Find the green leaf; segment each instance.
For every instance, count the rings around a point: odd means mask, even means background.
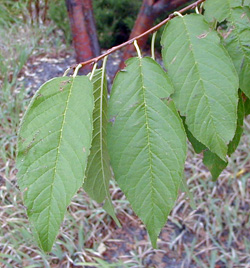
[[[250,0],[224,0],[206,0],[204,4],[204,7],[205,11],[204,15],[207,21],[211,22],[215,20],[218,20],[216,21],[221,22],[231,16],[231,12],[234,7],[238,7],[244,5],[246,6],[250,4]]]
[[[236,127],[238,98],[237,93],[239,84],[237,74],[232,62],[225,49],[220,43],[220,39],[217,33],[209,28],[209,26],[202,15],[193,14],[182,17],[177,17],[171,20],[166,26],[162,38],[162,51],[164,63],[169,75],[173,82],[175,89],[173,96],[172,96],[181,115],[186,117],[186,123],[189,130],[196,139],[218,155],[221,159],[225,159],[227,152],[227,145],[234,135]]]
[[[212,175],[214,181],[215,180],[216,180],[220,174],[224,169],[227,165],[227,162],[223,160],[215,154],[208,150],[205,145],[204,145],[197,140],[188,129],[186,124],[185,123],[185,119],[186,118],[182,117],[184,125],[187,135],[188,139],[192,145],[196,153],[201,153],[203,150],[203,162],[207,167]],[[193,200],[191,199],[190,194],[187,193],[192,203],[195,204]],[[232,140],[229,144],[229,146],[232,142]]]
[[[246,96],[250,97],[250,7],[238,7],[231,10],[230,16],[228,19],[228,28],[227,33],[224,38],[224,42],[225,46],[229,53],[233,61],[239,76],[240,86],[241,90],[246,94]]]
[[[84,181],[83,187],[90,197],[100,203],[105,200],[104,207],[109,214],[113,217],[116,223],[120,226],[119,222],[115,215],[109,191],[109,184],[112,174],[111,176],[110,160],[107,147],[107,126],[108,122],[107,117],[107,84],[105,72],[102,68],[95,71],[92,79],[94,94],[94,101],[95,107],[93,113],[93,136],[92,145],[88,159],[88,162],[86,172],[86,177]]]
[[[247,98],[244,103],[245,116],[246,116],[250,114],[250,99]]]
[[[18,142],[18,147],[17,166],[19,170],[18,175],[18,182],[21,190],[24,194],[24,203],[27,208],[27,213],[33,228],[34,233],[40,247],[46,252],[50,251],[57,234],[67,208],[73,196],[82,184],[83,180],[92,137],[92,128],[93,94],[92,85],[86,76],[79,77],[61,77],[55,78],[45,83],[34,96],[23,118],[20,130]]]
[[[173,102],[164,103],[173,91],[173,88],[166,74],[158,64],[150,58],[132,58],[127,61],[127,67],[116,76],[111,93],[111,99],[109,105],[108,145],[111,158],[111,164],[113,168],[116,180],[131,204],[135,212],[142,220],[146,226],[153,245],[155,247],[158,234],[165,223],[168,215],[176,200],[180,183],[181,183],[186,155],[186,135],[180,118],[176,110]]]
[[[220,158],[215,154],[208,150],[205,150],[203,154],[203,162],[204,164],[209,170],[212,175],[214,181],[217,180],[217,179],[221,173],[226,167],[228,163],[228,162],[223,160]]]
[[[183,123],[188,139],[192,145],[194,149],[195,153],[199,154],[200,153],[207,148],[206,147],[205,145],[204,145],[196,139],[188,129],[188,128],[185,122],[185,117],[181,116]]]
[[[250,25],[250,10],[249,6],[250,4],[250,0],[245,1],[237,0],[229,0],[225,1],[217,0],[207,0],[204,5],[205,11],[205,16],[208,21],[212,21],[215,19],[221,22],[227,19],[227,29],[224,35],[224,44],[230,55],[232,59],[239,76],[240,86],[241,90],[250,98]]]
[[[244,104],[243,100],[241,96],[242,94],[240,90],[239,92],[239,101],[237,111],[237,126],[234,138],[233,139],[229,144],[228,147],[228,154],[229,156],[235,151],[239,144],[243,131],[244,118],[245,114]]]
[[[243,100],[241,96],[241,92],[239,92],[239,101],[237,111],[237,126],[235,134],[233,140],[231,141],[230,142],[228,146],[228,150],[227,154],[230,156],[236,149],[237,148],[240,141],[243,131],[243,127],[244,117],[245,113],[244,104]],[[208,149],[201,143],[196,139],[188,129],[186,124],[185,123],[185,119],[186,118],[182,117],[183,122],[188,139],[192,145],[196,153],[200,153],[205,150],[207,151]]]

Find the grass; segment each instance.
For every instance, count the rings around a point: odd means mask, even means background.
[[[0,30],[0,101],[1,99],[0,108],[0,170],[9,176],[9,166],[13,166],[13,160],[15,157],[15,142],[17,134],[17,130],[20,122],[20,118],[29,100],[29,93],[25,87],[23,79],[25,74],[22,75],[23,68],[31,56],[33,57],[50,50],[52,46],[61,47],[62,44],[60,38],[50,33],[55,29],[53,24],[45,26],[42,25],[32,26],[28,23],[19,22],[19,23],[8,25],[1,25]],[[48,42],[44,42],[45,39]]]
[[[29,94],[22,79],[25,66],[30,57],[35,57],[41,53],[48,53],[52,46],[61,46],[61,39],[51,35],[54,26],[37,28],[18,22],[10,28],[2,27],[0,31],[0,140],[0,249],[0,267],[6,268],[71,267],[108,267],[159,268],[163,267],[188,268],[231,268],[250,267],[250,223],[249,219],[250,201],[250,119],[245,120],[245,130],[239,147],[231,158],[227,168],[216,182],[212,182],[210,174],[203,165],[201,155],[196,155],[190,146],[185,171],[188,186],[194,197],[197,209],[193,210],[186,196],[182,192],[158,241],[159,249],[152,249],[142,224],[134,214],[124,196],[113,181],[111,185],[111,191],[117,213],[123,225],[123,229],[118,229],[110,218],[100,206],[94,202],[81,190],[77,193],[69,207],[58,238],[50,254],[44,254],[36,245],[31,233],[21,195],[16,183],[15,155],[16,149],[16,138],[19,121],[29,100]]]
[[[2,165],[5,165],[4,169],[7,175],[9,170],[8,165],[13,166],[13,160],[15,156],[15,143],[17,128],[19,124],[20,115],[24,109],[26,103],[25,101],[27,93],[22,82],[18,80],[18,76],[24,65],[27,61],[33,50],[37,41],[32,38],[32,32],[28,31],[27,33],[26,29],[18,25],[14,25],[10,28],[3,27],[0,31],[0,77],[1,81],[0,84],[1,88],[0,95],[1,102],[0,107],[0,145],[2,149],[0,152],[0,159],[2,159]],[[20,31],[22,35],[22,39],[19,39]],[[13,39],[18,41],[13,43]]]

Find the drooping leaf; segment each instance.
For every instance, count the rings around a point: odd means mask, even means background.
[[[67,208],[72,197],[83,183],[84,175],[92,137],[92,128],[93,94],[92,85],[87,77],[83,76],[79,77],[61,77],[55,78],[45,83],[34,96],[23,118],[19,134],[18,147],[17,166],[19,170],[18,175],[18,183],[22,192],[24,193],[24,203],[27,208],[27,213],[33,228],[34,233],[40,247],[46,252],[50,251],[57,234]]]
[[[175,89],[173,96],[172,96],[182,116],[186,116],[186,123],[189,130],[196,139],[218,155],[221,159],[225,159],[227,151],[227,145],[234,135],[236,127],[238,98],[237,94],[238,86],[238,77],[232,62],[225,49],[220,43],[220,39],[217,33],[209,28],[209,26],[202,15],[192,14],[181,17],[177,17],[171,20],[166,26],[162,38],[163,51],[162,51],[164,63],[169,75],[173,82]]]
[[[209,170],[212,175],[212,177],[214,181],[217,180],[217,179],[221,173],[226,167],[228,163],[228,162],[223,160],[220,158],[215,154],[208,150],[205,150],[203,153],[203,162],[204,164]]]
[[[114,171],[115,177],[119,185],[131,204],[135,212],[142,220],[145,224],[149,233],[153,246],[155,247],[158,234],[165,223],[168,215],[175,202],[182,177],[186,155],[186,137],[183,125],[172,101],[167,104],[164,102],[174,90],[166,74],[158,64],[150,58],[132,58],[127,61],[127,67],[116,76],[111,93],[111,98],[109,106],[108,146],[111,158],[111,163]]]
[[[210,21],[216,20],[219,22],[221,22],[225,20],[229,17],[231,16],[232,9],[236,7],[245,6],[249,6],[250,4],[250,0],[206,0],[204,4],[204,7],[205,11],[204,15],[207,21],[212,22]]]
[[[232,59],[239,76],[240,86],[241,90],[250,98],[250,25],[250,1],[243,3],[245,1],[235,0],[220,1],[216,0],[209,0],[205,2],[205,16],[208,21],[212,21],[214,18],[220,22],[226,20],[227,22],[227,27],[226,31],[223,36],[224,38],[224,44]]]
[[[241,93],[240,91],[239,93],[239,101],[237,111],[237,126],[234,137],[230,142],[228,145],[228,150],[227,154],[230,156],[236,149],[237,148],[241,138],[243,131],[243,124],[245,112],[243,98],[242,100]],[[200,153],[205,150],[208,151],[208,150],[205,145],[204,145],[197,140],[188,129],[186,124],[185,123],[185,117],[181,117],[183,121],[183,126],[184,124],[185,129],[188,139],[192,145],[196,153]]]
[[[228,25],[229,25],[228,29],[228,33],[224,39],[225,46],[229,53],[233,61],[239,76],[240,86],[241,90],[250,98],[250,7],[239,7],[231,9],[231,15],[229,19]]]
[[[244,103],[245,116],[246,116],[250,114],[250,99],[248,98],[247,98]]]
[[[188,128],[185,122],[185,117],[181,116],[183,123],[187,136],[188,140],[189,140],[193,147],[195,152],[198,154],[202,152],[202,151],[206,149],[206,146],[204,145],[196,139],[188,129]]]
[[[228,155],[230,156],[235,151],[239,144],[243,131],[244,116],[245,114],[244,103],[242,98],[241,95],[242,94],[240,90],[239,92],[239,101],[237,111],[237,126],[235,134],[233,140],[229,143],[228,148]]]
[[[186,124],[185,123],[185,119],[186,118],[182,117],[184,125],[188,139],[192,145],[194,149],[195,152],[199,154],[199,153],[203,152],[203,162],[206,167],[207,165],[207,167],[212,175],[214,181],[215,180],[216,180],[220,174],[225,168],[227,166],[227,162],[223,160],[215,154],[208,150],[205,145],[204,145],[197,140],[188,129]],[[230,145],[232,142],[232,141],[228,144]]]
[[[107,117],[107,84],[105,71],[103,69],[99,69],[95,71],[92,79],[94,95],[94,103],[95,105],[93,113],[93,136],[92,145],[88,159],[88,162],[86,172],[86,177],[84,181],[83,187],[90,197],[100,203],[105,200],[104,208],[114,219],[120,227],[120,223],[115,215],[109,191],[109,184],[111,177],[110,160],[107,147],[107,126],[108,122]]]

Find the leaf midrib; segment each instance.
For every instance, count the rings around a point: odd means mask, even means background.
[[[144,85],[143,79],[142,64],[142,58],[139,58],[138,56],[139,61],[139,65],[141,81],[141,85],[143,98],[143,103],[145,116],[145,120],[147,136],[147,143],[149,159],[149,165],[151,178],[150,183],[151,192],[150,190],[151,199],[152,206],[151,207],[153,212],[154,210],[154,204],[155,206],[154,197],[155,190],[154,183],[154,177],[153,170],[152,165],[153,167],[152,160],[152,151],[150,143],[150,139],[149,122],[147,108],[147,104],[145,91],[146,89]],[[152,217],[153,221],[153,224],[152,224],[154,227],[155,217],[154,212]]]
[[[105,70],[106,69],[102,68],[101,82],[100,99],[100,142],[101,160],[102,177],[104,188],[104,190],[107,197],[108,197],[109,193],[108,189],[107,188],[105,177],[104,168],[104,161],[105,157],[103,155],[103,117],[102,117],[104,112],[103,109],[103,98],[107,96],[104,96],[104,90]],[[109,201],[109,198],[108,199]]]
[[[53,177],[52,178],[52,182],[51,186],[49,202],[48,215],[48,219],[47,232],[46,231],[47,236],[46,241],[49,242],[49,233],[51,225],[50,223],[51,213],[51,202],[53,193],[54,185],[55,178],[57,169],[58,161],[60,153],[59,149],[62,141],[63,131],[65,125],[65,121],[66,115],[68,108],[69,100],[72,93],[72,90],[75,78],[72,78],[72,83],[70,87],[68,97],[66,101],[66,104],[65,109],[63,114],[63,118],[61,127],[59,140],[57,148],[55,164]],[[39,236],[38,235],[41,245],[42,245],[41,241]]]

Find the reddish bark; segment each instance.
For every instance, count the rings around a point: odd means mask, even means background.
[[[45,23],[47,19],[48,4],[48,0],[45,0],[44,3],[44,12],[42,16],[42,20],[44,24]]]
[[[40,6],[39,0],[36,0],[35,3],[35,10],[36,20],[37,24],[39,24],[39,20]]]
[[[139,12],[134,26],[130,35],[129,39],[131,39],[137,36],[151,28],[156,18],[164,12],[169,13],[174,10],[175,10],[179,7],[190,2],[194,2],[191,0],[143,0],[143,2],[141,8]],[[133,44],[126,47],[123,56],[123,60],[121,63],[120,68],[124,68],[124,63],[123,61],[133,56],[135,49]],[[148,37],[148,35],[138,40],[138,45],[142,48],[144,47],[147,41]]]
[[[83,10],[85,22],[86,25],[88,30],[88,34],[91,40],[92,48],[94,55],[96,56],[100,55],[100,49],[96,27],[93,11],[92,0],[83,0],[84,3]]]
[[[76,55],[76,62],[83,62],[87,60],[95,57],[99,55],[100,51],[98,42],[97,37],[96,30],[93,13],[92,2],[91,0],[66,0],[66,3],[70,20],[72,34]],[[91,70],[92,66],[85,66],[84,69],[87,72]]]

